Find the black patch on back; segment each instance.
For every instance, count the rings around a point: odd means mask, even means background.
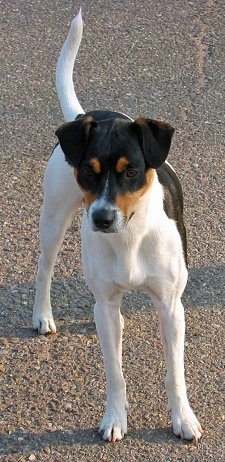
[[[159,181],[163,187],[164,193],[164,208],[165,212],[169,218],[175,221],[181,238],[184,254],[186,265],[188,265],[187,260],[187,244],[186,231],[183,219],[183,197],[182,188],[179,180],[176,174],[170,166],[166,163],[165,163],[156,170],[158,177]]]

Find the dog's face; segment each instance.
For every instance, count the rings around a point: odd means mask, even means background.
[[[121,119],[110,119],[98,122],[89,116],[63,125],[56,132],[67,162],[74,167],[75,175],[78,183],[83,191],[90,224],[94,231],[113,233],[121,231],[134,215],[139,200],[151,186],[155,168],[159,167],[165,160],[168,154],[174,129],[166,123],[140,118],[133,122]]]

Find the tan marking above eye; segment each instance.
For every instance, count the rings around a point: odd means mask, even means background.
[[[117,173],[121,173],[125,170],[129,163],[128,159],[124,157],[120,157],[122,158],[119,158],[116,165],[116,169]]]
[[[119,193],[116,197],[116,203],[119,208],[123,213],[124,217],[128,220],[132,214],[135,210],[136,205],[137,205],[139,200],[147,191],[151,186],[154,176],[154,171],[153,169],[149,169],[146,173],[146,184],[140,189],[132,193],[128,192],[123,195],[119,195]]]
[[[101,166],[100,161],[96,158],[92,158],[89,163],[91,167],[94,172],[94,173],[99,174],[101,171]]]

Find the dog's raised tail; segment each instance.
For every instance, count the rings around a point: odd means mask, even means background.
[[[79,13],[74,18],[72,22],[66,39],[62,48],[57,62],[56,71],[56,85],[58,96],[63,114],[66,122],[74,120],[78,114],[85,113],[78,100],[74,89],[73,80],[73,67],[82,37],[83,26],[83,22],[80,9]]]

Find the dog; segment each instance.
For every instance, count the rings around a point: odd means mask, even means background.
[[[56,132],[59,141],[49,159],[45,173],[43,207],[40,219],[40,238],[41,250],[36,281],[36,293],[33,314],[33,327],[41,334],[56,333],[50,299],[51,278],[55,261],[66,231],[80,205],[84,200],[85,206],[82,223],[82,256],[85,279],[95,298],[94,316],[104,360],[106,380],[107,401],[105,413],[99,430],[104,440],[114,442],[122,439],[127,432],[127,409],[126,386],[122,370],[122,342],[123,320],[120,310],[121,302],[124,291],[136,288],[145,290],[150,296],[160,320],[160,329],[167,367],[166,387],[174,434],[185,439],[198,441],[201,437],[202,429],[188,402],[184,373],[184,342],[185,330],[184,311],[181,299],[187,280],[187,251],[186,234],[183,219],[183,201],[181,185],[173,168],[166,162],[174,130],[168,123],[140,117],[134,120],[122,113],[105,110],[93,110],[85,113],[77,99],[72,80],[73,67],[82,37],[83,25],[81,11],[73,20],[58,60],[56,70],[56,86],[65,122]]]

